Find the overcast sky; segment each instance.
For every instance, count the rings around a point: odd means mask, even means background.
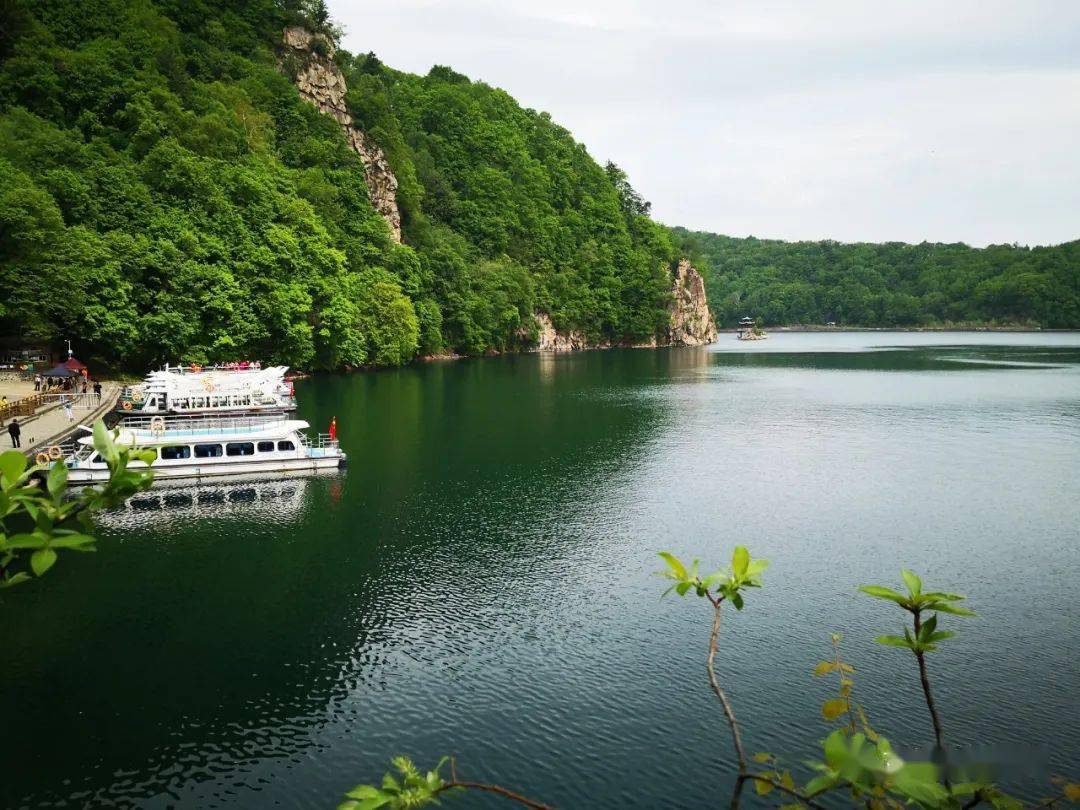
[[[548,111],[601,161],[613,160],[627,171],[634,186],[653,203],[654,216],[663,222],[732,235],[790,239],[942,241],[1049,244],[1080,238],[1080,1],[1076,0],[889,0],[789,2],[714,0],[331,0],[332,13],[346,28],[343,46],[353,52],[373,51],[394,68],[423,73],[437,63],[506,90],[524,106]]]

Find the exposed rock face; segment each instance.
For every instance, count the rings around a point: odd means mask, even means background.
[[[678,263],[674,272],[674,281],[672,289],[672,302],[669,306],[671,315],[666,342],[670,345],[698,346],[714,342],[718,335],[717,328],[708,307],[703,278],[698,270],[692,266],[688,259],[682,258]]]
[[[360,157],[364,165],[369,197],[375,209],[386,221],[395,242],[401,242],[401,220],[396,198],[398,183],[383,152],[359,127],[355,126],[345,104],[347,87],[342,73],[333,61],[334,48],[330,41],[318,35],[313,35],[302,26],[286,27],[283,32],[283,42],[286,55],[295,55],[301,66],[295,78],[295,83],[302,97],[314,105],[322,112],[333,117],[342,126],[350,145]],[[321,40],[319,47],[325,45],[325,56],[311,48],[315,39]]]
[[[537,323],[538,331],[536,350],[541,351],[564,352],[598,347],[597,345],[590,343],[583,332],[576,330],[565,332],[557,331],[548,313],[536,313],[535,318]]]
[[[643,342],[624,345],[636,348],[653,348],[670,345],[683,346],[698,346],[714,342],[719,334],[708,307],[703,279],[699,271],[685,258],[679,261],[673,273],[672,298],[669,307],[670,318],[666,335]],[[576,330],[558,332],[547,313],[535,313],[538,330],[536,351],[564,352],[584,349],[609,348],[611,344],[589,342],[584,333]]]

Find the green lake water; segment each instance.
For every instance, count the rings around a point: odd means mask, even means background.
[[[767,749],[798,763],[827,731],[817,711],[831,685],[810,675],[837,630],[856,669],[856,694],[901,751],[918,754],[931,735],[913,664],[904,653],[872,644],[873,635],[900,630],[900,613],[855,592],[861,582],[898,583],[900,567],[913,567],[935,588],[965,592],[980,618],[943,622],[962,633],[929,660],[944,728],[960,757],[1002,763],[1005,783],[1032,799],[1047,792],[1044,773],[1080,773],[1080,587],[1080,336],[1073,334],[779,334],[749,345],[724,334],[713,348],[500,357],[307,380],[298,385],[302,416],[322,431],[334,415],[351,462],[344,473],[278,484],[180,490],[102,518],[98,554],[66,556],[43,581],[3,593],[0,807],[333,807],[351,785],[380,777],[390,756],[406,751],[424,765],[454,753],[462,777],[498,781],[560,807],[700,807],[724,803],[733,764],[728,734],[703,672],[709,613],[699,600],[660,599],[659,549],[720,564],[740,542],[771,561],[765,588],[725,618],[720,667],[752,751]],[[500,806],[464,796],[458,806]]]

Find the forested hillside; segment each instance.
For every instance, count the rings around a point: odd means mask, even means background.
[[[752,315],[767,324],[822,324],[833,321],[840,325],[882,327],[929,326],[960,324],[1041,326],[1051,328],[1080,328],[1080,242],[1038,248],[998,245],[977,249],[961,244],[794,242],[730,237],[675,228],[672,232],[679,244],[705,268],[708,299],[720,326],[732,326],[744,315]]]
[[[400,364],[420,353],[454,350],[473,353],[518,347],[535,333],[534,311],[548,311],[556,325],[610,341],[647,339],[665,326],[674,248],[669,232],[646,217],[647,208],[615,167],[604,168],[545,114],[520,108],[508,94],[439,67],[422,77],[393,71],[372,55],[334,54],[349,81],[349,111],[384,150],[397,177],[405,244],[396,244],[369,200],[363,166],[334,121],[303,101],[279,62],[283,26],[297,24],[331,32],[324,5],[313,0],[6,0],[0,4],[0,335],[36,342],[72,336],[86,352],[136,369],[165,360],[213,361],[251,355],[308,369]]]

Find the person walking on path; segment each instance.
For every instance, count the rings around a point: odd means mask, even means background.
[[[69,421],[69,423],[74,421],[73,405],[70,396],[64,395],[61,399],[65,413]]]
[[[35,374],[34,381],[34,391],[39,393],[42,389],[43,379],[40,374]]]
[[[13,448],[21,448],[21,427],[16,417],[8,426],[8,430],[11,440]]]
[[[93,386],[93,391],[95,398],[96,403],[100,404],[101,400],[102,388],[100,381],[95,380]]]

